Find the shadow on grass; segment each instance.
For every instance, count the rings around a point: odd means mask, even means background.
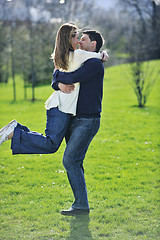
[[[84,240],[82,239],[89,240],[93,240],[92,234],[91,233],[89,229],[89,225],[90,219],[88,215],[82,215],[84,216],[79,216],[71,217],[70,222],[70,232],[68,236],[67,235],[66,240]]]
[[[44,102],[44,99],[36,99],[38,98],[33,99],[29,98],[27,99],[21,98],[23,99],[14,100],[10,100],[12,101],[8,100],[9,105],[10,104],[18,104],[23,102],[24,104],[28,102],[34,103],[39,102]]]
[[[146,105],[145,107],[140,107],[137,105],[132,105],[128,107],[131,109],[137,110],[137,112],[142,112],[152,114],[158,114],[159,116],[159,108],[160,110],[159,106],[149,105],[150,106]]]

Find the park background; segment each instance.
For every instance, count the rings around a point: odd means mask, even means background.
[[[44,102],[53,91],[50,86],[54,67],[50,57],[54,47],[56,33],[60,25],[66,22],[75,22],[80,29],[95,29],[101,32],[105,40],[104,48],[109,52],[110,57],[105,66],[103,109],[100,130],[91,145],[87,154],[84,165],[91,212],[89,217],[66,218],[59,213],[61,209],[69,208],[73,199],[72,193],[62,163],[62,159],[65,146],[64,141],[57,153],[46,155],[24,155],[12,156],[9,141],[3,144],[0,148],[1,218],[0,239],[72,239],[76,240],[105,239],[149,239],[158,240],[160,236],[159,229],[159,179],[160,101],[159,97],[160,85],[160,2],[148,0],[135,1],[131,0],[123,0],[111,1],[77,0],[0,0],[0,128],[14,118],[32,130],[44,133],[46,120]]]

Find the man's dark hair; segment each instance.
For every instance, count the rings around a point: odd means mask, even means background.
[[[99,51],[102,46],[104,42],[104,40],[101,34],[98,32],[94,30],[87,30],[83,31],[83,34],[87,34],[89,37],[91,41],[96,41],[97,45],[96,43],[96,52],[100,52]]]

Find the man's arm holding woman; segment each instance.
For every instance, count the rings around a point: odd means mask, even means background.
[[[80,68],[73,72],[61,72],[58,70],[55,71],[53,75],[52,87],[56,90],[59,90],[58,85],[59,87],[58,83],[69,84],[69,85],[73,84],[77,82],[84,82],[96,75],[94,74],[99,74],[102,72],[103,66],[100,60],[96,59],[97,58],[93,58],[91,59],[86,61]]]
[[[74,90],[74,84],[72,83],[86,81],[86,78],[84,78],[84,74],[85,74],[87,70],[87,77],[89,73],[88,70],[91,68],[91,72],[94,76],[94,70],[96,69],[96,65],[94,69],[95,61],[94,62],[94,63],[91,67],[90,63],[90,62],[86,61],[85,64],[86,65],[83,65],[77,70],[73,72],[67,73],[69,74],[63,72],[59,72],[58,70],[55,71],[53,75],[53,80],[51,85],[54,90],[61,90],[62,92],[69,93]],[[101,57],[102,62],[106,62],[108,60],[109,56],[107,52],[106,51],[102,51],[101,53],[102,57],[102,59]],[[77,80],[77,78],[81,77],[82,81]],[[89,63],[89,67],[88,69],[88,65]],[[91,77],[89,74],[89,78]],[[90,60],[92,60],[91,58]],[[87,78],[88,80],[88,77]]]

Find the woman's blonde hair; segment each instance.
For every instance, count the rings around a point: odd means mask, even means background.
[[[73,50],[71,39],[75,37],[77,32],[77,28],[76,25],[68,23],[64,23],[59,29],[57,33],[55,46],[54,51],[51,56],[51,57],[54,61],[54,63],[57,68],[61,68],[65,70],[67,70],[68,66],[69,56],[70,51],[74,51],[74,48]]]

